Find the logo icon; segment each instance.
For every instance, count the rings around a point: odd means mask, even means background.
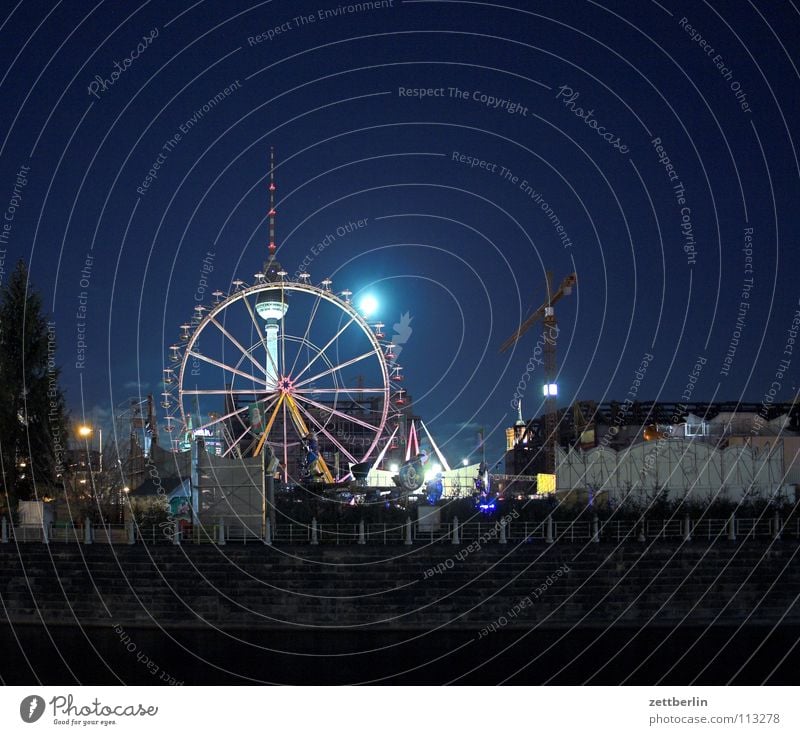
[[[408,311],[400,315],[400,321],[393,325],[395,333],[392,338],[391,342],[394,348],[395,357],[390,364],[394,364],[396,360],[403,348],[402,345],[406,343],[412,334],[413,330],[410,325],[413,318]]]
[[[45,700],[41,697],[37,695],[30,695],[23,699],[20,706],[20,715],[23,721],[27,723],[31,723],[35,722],[44,714],[45,708]]]

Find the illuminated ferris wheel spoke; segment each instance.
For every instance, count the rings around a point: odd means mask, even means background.
[[[251,430],[248,426],[243,432],[223,453],[222,456],[224,457],[228,456],[241,441],[244,437],[251,433]]]
[[[266,378],[268,376],[266,369],[253,357],[251,353],[242,346],[236,338],[231,335],[215,318],[210,317],[210,323],[214,324],[242,353],[246,357],[262,372],[263,372]]]
[[[295,383],[295,387],[299,387],[313,382],[319,379],[358,362],[372,356],[375,354],[374,350],[371,350],[357,357],[344,362],[314,376],[306,379],[298,383]]]
[[[245,411],[249,410],[249,405],[241,408],[219,417],[197,428],[195,431],[199,432],[208,428],[220,422],[237,415]]]
[[[280,343],[280,359],[281,367],[285,370],[286,366],[285,351],[285,337],[284,328],[279,328],[278,336]],[[281,282],[281,303],[285,305],[285,295],[283,286],[283,282]],[[276,378],[279,374],[276,369]]]
[[[221,455],[224,457],[228,455],[241,441],[246,436],[252,432],[252,428],[248,425],[236,441]],[[280,396],[276,393],[263,407],[263,412],[266,413],[272,407],[274,403],[278,401]]]
[[[294,378],[296,380],[306,372],[342,334],[356,319],[355,314],[326,344],[326,345],[319,350],[318,354],[313,357],[309,362]]]
[[[266,388],[270,388],[269,384],[264,380],[258,378],[251,374],[246,373],[236,368],[231,367],[223,363],[212,358],[207,357],[190,350],[186,352],[188,355],[216,366],[220,368],[231,372],[258,383]]]
[[[337,416],[345,420],[359,425],[375,432],[380,432],[382,427],[371,424],[349,415],[330,406],[326,406],[301,395],[295,395],[296,399],[319,409]]]
[[[258,390],[250,389],[183,389],[183,395],[196,395],[200,396],[207,395],[256,395],[263,392]]]
[[[247,309],[254,325],[257,334],[273,370],[275,375],[280,375],[277,366],[274,361],[255,313],[246,296],[244,294],[241,298]]]
[[[282,401],[283,409],[283,451],[284,449],[283,466],[284,482],[288,482],[288,449],[287,426],[287,417],[286,400]]]
[[[305,333],[302,340],[301,345],[308,345],[308,339],[313,322],[321,302],[321,293],[318,293],[310,315],[308,324],[306,328]],[[293,374],[302,351],[302,347],[300,347],[294,360],[290,370],[287,374],[291,375]]]
[[[357,461],[353,455],[329,432],[327,430],[309,411],[299,404],[295,404],[300,412],[305,415],[307,419],[335,445],[341,453],[349,459],[353,463],[357,463]]]
[[[384,388],[355,388],[331,387],[329,388],[303,388],[293,390],[293,394],[308,395],[327,393],[362,394],[383,394],[386,392]]]

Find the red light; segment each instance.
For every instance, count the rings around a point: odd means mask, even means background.
[[[274,183],[270,183],[269,188],[270,191],[275,191],[276,187]]]

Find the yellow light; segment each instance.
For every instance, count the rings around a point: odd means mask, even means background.
[[[85,438],[91,435],[93,431],[92,427],[87,425],[82,425],[78,427],[78,432],[79,436]]]
[[[556,489],[556,474],[537,473],[537,493],[538,495],[555,493]]]

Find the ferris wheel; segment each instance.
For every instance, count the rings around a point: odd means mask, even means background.
[[[381,322],[371,323],[351,304],[352,291],[333,292],[331,278],[312,286],[308,272],[301,272],[292,280],[276,260],[274,151],[270,155],[269,258],[252,285],[234,279],[229,292],[215,291],[213,305],[196,304],[191,320],[182,325],[179,342],[171,346],[170,367],[165,368],[161,406],[165,409],[165,431],[180,436],[172,442],[181,450],[198,437],[224,457],[258,456],[268,446],[281,464],[284,481],[290,481],[298,470],[299,449],[313,447],[318,454],[315,467],[323,480],[333,482],[349,474],[338,466],[367,462],[383,439],[392,440],[400,424],[384,437],[388,419],[400,420],[406,398],[401,367],[396,364],[393,342],[387,342]]]
[[[290,281],[278,262],[271,259],[253,286],[234,280],[232,293],[215,292],[213,306],[196,306],[193,320],[183,325],[180,341],[171,347],[171,360],[175,367],[165,369],[164,407],[168,409],[165,429],[193,437],[214,437],[219,455],[237,457],[258,455],[267,444],[281,463],[285,481],[291,480],[293,461],[307,437],[314,435],[329,456],[336,455],[344,464],[365,462],[378,447],[397,398],[403,402],[402,391],[394,387],[398,367],[391,365],[392,345],[383,341],[382,324],[369,324],[351,301],[352,292],[333,293],[330,278],[317,285],[309,284],[310,275],[302,272],[296,281]],[[335,481],[334,473],[323,458],[321,465],[325,480]]]

